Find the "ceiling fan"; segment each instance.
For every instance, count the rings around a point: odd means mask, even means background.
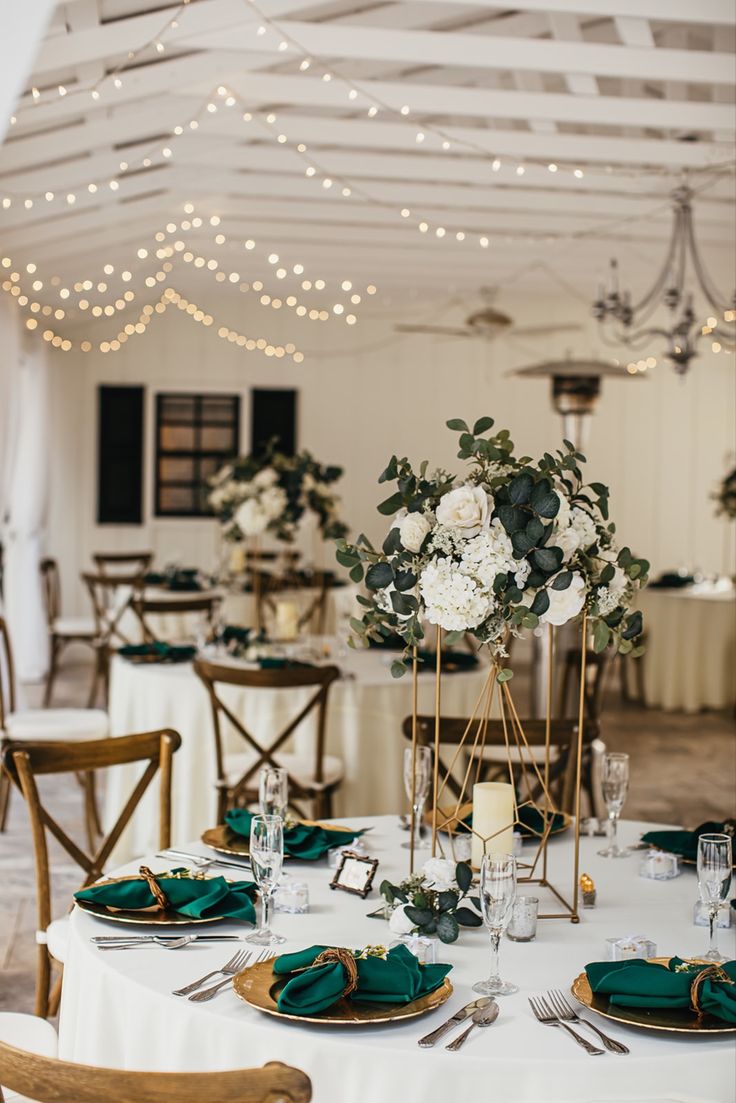
[[[517,327],[510,316],[492,306],[497,289],[485,287],[479,290],[485,304],[481,308],[470,312],[462,326],[447,326],[417,323],[401,323],[394,327],[397,332],[413,334],[425,334],[452,337],[492,339],[502,334],[532,337],[540,337],[562,332],[580,331],[581,326],[577,324],[563,324]]]

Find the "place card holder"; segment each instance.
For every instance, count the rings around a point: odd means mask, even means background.
[[[340,863],[330,884],[331,889],[339,889],[365,898],[371,890],[376,871],[380,860],[362,856],[350,851],[344,851]]]

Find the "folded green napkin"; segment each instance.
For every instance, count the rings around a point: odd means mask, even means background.
[[[368,951],[355,951],[357,970],[357,987],[348,997],[351,1001],[383,1003],[397,1005],[406,1004],[437,989],[452,968],[449,964],[421,965],[405,946],[399,945],[388,951],[385,957],[372,954]],[[315,1015],[327,1009],[340,1000],[345,990],[348,979],[347,969],[339,960],[312,967],[312,963],[327,947],[313,946],[300,952],[282,955],[273,961],[273,972],[277,975],[295,974],[286,984],[278,996],[277,1004],[280,1011],[298,1015]]]
[[[281,657],[262,657],[257,660],[261,670],[279,670],[301,668],[306,668],[313,669],[315,664]]]
[[[475,668],[479,661],[477,656],[468,651],[443,651],[441,657],[441,672],[450,673],[468,670]],[[416,657],[424,663],[419,669],[435,669],[436,663],[436,652],[418,649]]]
[[[263,637],[253,629],[249,627],[232,625],[228,625],[223,628],[222,635],[222,639],[225,644],[233,642],[244,645],[248,644]]]
[[[704,964],[691,964],[675,957],[665,966],[640,959],[614,962],[596,962],[586,965],[585,969],[592,991],[597,994],[607,995],[611,1004],[618,1007],[685,1009],[691,1007],[691,989],[696,976],[711,966]],[[736,961],[729,961],[718,967],[722,977],[708,975],[700,984],[697,995],[698,1006],[701,1010],[729,1023],[736,1023]]]
[[[156,880],[173,910],[180,914],[195,918],[224,917],[237,919],[255,924],[255,910],[253,902],[257,891],[254,882],[244,881],[228,883],[223,876],[204,879],[172,876],[179,870],[174,870],[168,875],[156,876]],[[152,908],[156,902],[147,881],[141,877],[128,880],[93,886],[75,893],[73,898],[120,909],[135,911]]]
[[[514,825],[514,830],[519,832],[524,838],[539,837],[543,834],[545,821],[543,813],[533,806],[523,805],[518,808],[517,816],[519,822]],[[551,832],[559,831],[565,823],[565,816],[561,813],[553,812]],[[463,824],[472,830],[472,812],[462,820]]]
[[[698,840],[702,834],[713,833],[728,833],[734,835],[735,820],[727,820],[723,822],[705,822],[692,831],[680,830],[656,830],[645,833],[642,837],[642,842],[680,856],[690,861],[697,861]]]
[[[287,856],[307,860],[318,860],[330,849],[349,844],[356,838],[363,834],[363,830],[334,830],[298,823],[294,826],[286,827],[284,831],[284,849]],[[252,819],[254,814],[245,809],[233,809],[225,812],[225,822],[238,835],[249,838]]]
[[[125,658],[149,658],[150,661],[175,663],[192,661],[196,654],[196,647],[188,645],[173,645],[160,641],[137,645],[125,645],[118,648],[118,653]]]

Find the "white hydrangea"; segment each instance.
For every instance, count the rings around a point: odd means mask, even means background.
[[[238,527],[245,536],[253,536],[262,534],[266,529],[271,519],[262,506],[257,498],[249,498],[238,507],[234,519]]]
[[[287,496],[285,491],[281,487],[275,486],[271,486],[263,491],[260,496],[259,501],[261,508],[270,520],[278,519],[285,511],[287,503]]]
[[[554,491],[559,500],[560,504],[559,510],[554,519],[554,523],[555,529],[560,530],[566,529],[570,523],[571,515],[571,508],[567,494],[562,484],[557,483],[555,487]]]
[[[462,559],[460,570],[478,579],[486,590],[491,590],[496,577],[500,574],[518,570],[519,562],[514,558],[512,543],[498,519],[495,519],[489,528],[467,542],[462,551]]]
[[[241,501],[245,495],[242,489],[242,485],[232,478],[215,486],[209,496],[209,502],[213,509],[218,512],[227,506]]]
[[[597,602],[599,614],[604,617],[610,614],[619,605],[619,597],[607,586],[601,586],[597,592]]]
[[[570,520],[570,526],[577,535],[579,539],[579,545],[581,549],[585,551],[595,543],[598,537],[596,526],[594,521],[586,511],[578,507],[573,507]]]
[[[272,487],[278,482],[278,473],[271,467],[267,467],[260,470],[253,478],[253,485],[260,489],[264,489]]]
[[[450,631],[461,631],[476,627],[484,621],[491,611],[493,599],[476,579],[458,570],[458,564],[447,557],[439,557],[428,564],[422,573],[419,584],[426,611],[427,621]]]

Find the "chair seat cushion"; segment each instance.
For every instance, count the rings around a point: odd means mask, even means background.
[[[69,916],[67,915],[52,921],[46,929],[46,941],[49,952],[54,959],[63,964],[68,956],[69,928]]]
[[[53,621],[52,630],[56,635],[74,637],[88,637],[92,638],[96,636],[96,627],[93,618],[77,617],[60,617]]]
[[[46,1020],[34,1015],[11,1012],[0,1012],[0,1041],[18,1049],[51,1058],[56,1058],[58,1054],[58,1038],[55,1028]],[[3,1089],[3,1096],[7,1103],[30,1103],[29,1097],[20,1095],[16,1092]]]
[[[341,781],[344,775],[343,763],[337,756],[323,755],[323,779],[320,783],[314,780],[314,759],[310,756],[285,753],[278,753],[273,757],[279,765],[284,767],[302,789],[309,789],[319,791],[333,787]],[[253,754],[228,755],[225,764],[226,779],[228,786],[234,786],[253,763]]]
[[[8,736],[13,739],[32,740],[88,740],[105,738],[109,731],[109,722],[107,714],[100,709],[62,709],[35,709],[12,713],[6,717],[5,730]]]

